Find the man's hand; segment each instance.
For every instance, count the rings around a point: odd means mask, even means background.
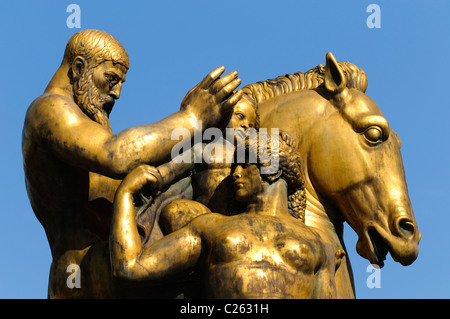
[[[233,107],[241,98],[243,93],[240,91],[234,93],[235,89],[241,84],[241,80],[237,78],[238,74],[235,70],[221,78],[220,75],[224,72],[225,68],[221,66],[210,73],[197,85],[187,93],[181,105],[181,110],[185,110],[189,113],[194,115],[196,119],[202,121],[203,129],[214,126],[220,126],[231,114]]]

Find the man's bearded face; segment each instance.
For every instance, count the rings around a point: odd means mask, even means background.
[[[120,65],[114,64],[110,61],[106,61],[96,67],[88,67],[83,73],[78,81],[75,82],[73,87],[74,91],[74,98],[76,103],[83,111],[87,115],[94,121],[111,130],[109,115],[114,105],[115,101],[120,95],[121,86],[124,81],[126,69]]]

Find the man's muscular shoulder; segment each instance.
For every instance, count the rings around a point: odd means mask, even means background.
[[[63,117],[70,114],[77,115],[83,114],[79,108],[72,99],[61,95],[53,94],[43,94],[34,100],[31,104],[29,108],[27,113],[27,117],[31,120],[42,120],[44,116],[56,116]]]
[[[70,98],[55,94],[43,94],[34,100],[28,109],[25,120],[24,131],[27,137],[31,137],[34,139],[51,135],[52,131],[64,129],[70,126],[75,126],[88,118]]]

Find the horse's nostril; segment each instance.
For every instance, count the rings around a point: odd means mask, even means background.
[[[398,228],[401,233],[405,236],[408,236],[413,234],[415,230],[415,228],[414,224],[410,219],[406,218],[400,218],[398,222]]]

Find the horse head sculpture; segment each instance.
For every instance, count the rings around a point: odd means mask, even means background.
[[[326,67],[320,66],[305,73],[296,73],[249,85],[243,89],[245,93],[253,97],[258,104],[261,117],[261,127],[283,129],[291,133],[297,141],[299,151],[302,155],[306,183],[307,205],[305,223],[318,229],[335,244],[336,250],[343,247],[342,221],[346,220],[358,235],[357,252],[372,263],[382,266],[388,251],[394,259],[404,265],[410,265],[417,257],[420,236],[409,197],[400,150],[400,139],[391,128],[376,103],[364,93],[367,82],[363,83],[359,89],[354,88],[359,82],[342,69],[344,64],[354,70],[363,71],[348,63],[337,62],[332,54],[328,53],[326,57]],[[349,263],[348,268],[340,271],[348,271],[339,280],[343,284],[353,282]],[[349,293],[343,293],[343,297],[348,297]]]
[[[390,126],[373,100],[363,93],[355,89],[348,89],[345,76],[332,55],[328,53],[324,82],[324,91],[329,101],[334,107],[334,112],[330,113],[325,122],[314,134],[321,136],[323,143],[312,143],[308,160],[310,161],[309,174],[316,191],[336,205],[341,213],[358,235],[357,252],[372,263],[382,266],[388,250],[394,259],[404,265],[410,264],[417,258],[420,235],[417,227],[408,193],[400,150],[400,139]]]

